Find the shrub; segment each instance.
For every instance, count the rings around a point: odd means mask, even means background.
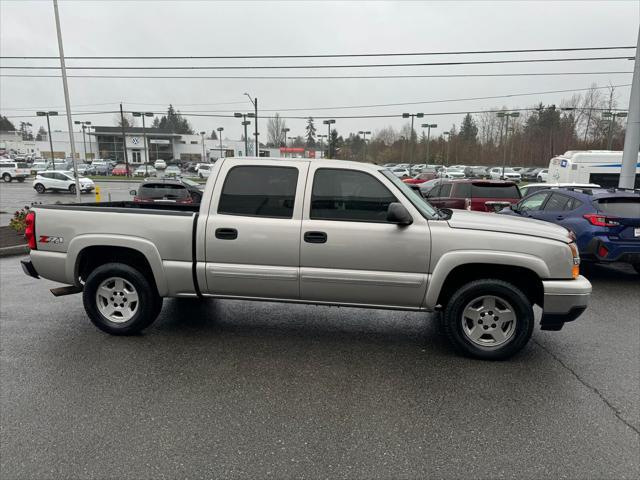
[[[29,213],[30,209],[27,205],[21,209],[16,211],[15,211],[13,216],[9,223],[10,228],[14,229],[17,233],[24,233],[26,225],[25,223],[26,215]]]

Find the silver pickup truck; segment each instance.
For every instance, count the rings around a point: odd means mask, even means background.
[[[548,223],[472,211],[435,209],[389,171],[375,165],[335,160],[231,158],[218,160],[210,175],[200,205],[145,204],[121,202],[36,206],[29,215],[26,234],[31,248],[30,259],[23,260],[23,268],[28,275],[50,279],[68,285],[51,291],[56,295],[82,292],[86,313],[97,327],[112,334],[132,334],[150,326],[161,310],[163,297],[230,298],[423,311],[442,310],[442,327],[458,352],[479,358],[500,359],[513,355],[529,341],[534,325],[534,304],[542,308],[541,329],[559,330],[586,310],[592,286],[579,272],[579,255],[568,230]]]

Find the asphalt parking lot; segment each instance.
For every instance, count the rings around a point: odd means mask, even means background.
[[[75,201],[75,196],[67,192],[48,192],[44,194],[38,194],[33,188],[33,179],[31,178],[22,183],[16,182],[6,183],[0,181],[0,226],[8,225],[11,218],[14,212],[19,209],[29,205],[33,202],[40,202],[45,204],[58,202],[63,203],[70,203]],[[101,191],[102,201],[108,201],[110,194],[113,201],[122,200],[131,200],[130,190],[134,189],[140,184],[140,180],[131,182],[121,181],[97,181],[96,185],[100,187]],[[81,197],[82,201],[89,202],[95,201],[95,192],[90,193],[83,193]]]
[[[640,280],[630,269],[595,267],[587,272],[595,286],[591,306],[582,317],[559,332],[535,332],[532,343],[519,355],[508,362],[482,362],[454,356],[430,314],[234,301],[167,300],[159,320],[142,336],[122,338],[108,336],[95,329],[86,318],[79,295],[53,298],[47,290],[56,284],[24,276],[15,257],[1,259],[0,348],[1,411],[0,472],[2,478],[298,478],[639,478],[639,436]]]

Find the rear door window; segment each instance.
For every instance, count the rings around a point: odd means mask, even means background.
[[[553,193],[545,205],[544,208],[545,211],[561,211],[568,210],[567,206],[571,197],[556,193]]]
[[[520,193],[516,185],[504,184],[505,185],[495,184],[491,184],[473,183],[471,189],[471,198],[485,198],[508,199],[520,198]]]
[[[471,184],[469,183],[457,183],[453,189],[453,194],[451,195],[457,198],[471,198]]]
[[[444,185],[443,183],[439,192],[438,197],[449,197],[452,188],[452,184],[450,183],[445,183]]]
[[[520,211],[537,211],[541,209],[546,199],[549,194],[547,191],[543,193],[535,194],[522,201],[518,206]]]
[[[619,217],[628,218],[640,218],[640,197],[610,197],[612,198],[600,199],[595,202],[598,210],[604,213]]]
[[[291,167],[257,166],[238,166],[232,168],[227,174],[223,187],[217,212],[221,214],[278,218],[292,218],[298,177],[298,169]]]

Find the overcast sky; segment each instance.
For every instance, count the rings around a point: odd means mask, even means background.
[[[417,52],[636,45],[640,15],[639,0],[595,2],[292,2],[189,2],[183,1],[145,2],[59,2],[65,55],[229,55]],[[115,110],[121,100],[127,110],[163,111],[170,102],[183,111],[250,111],[251,106],[243,91],[258,97],[264,114],[287,108],[307,109],[280,114],[325,116],[473,111],[499,106],[524,107],[538,102],[557,103],[569,93],[499,99],[343,110],[316,110],[321,107],[413,102],[584,88],[592,84],[630,84],[631,74],[540,77],[424,78],[301,80],[211,79],[69,79],[72,111]],[[107,71],[69,70],[68,74],[187,75],[314,75],[467,74],[471,73],[631,71],[634,63],[627,60],[499,65],[432,66],[358,69],[289,70]],[[58,55],[52,1],[0,1],[0,55]],[[438,61],[633,55],[633,50],[600,52],[526,53],[505,55],[401,57],[295,60],[159,60],[154,62],[135,60],[69,60],[67,65],[254,65],[433,62]],[[65,110],[61,78],[1,78],[0,111],[17,125],[23,116],[40,109]],[[399,128],[404,121],[400,118],[383,119],[339,119],[335,125],[341,135],[364,129],[373,131],[389,125]],[[188,117],[196,131],[225,127],[225,137],[238,139],[242,129],[237,119]],[[98,125],[114,125],[114,115],[76,114],[73,120],[89,120]],[[435,115],[428,120],[446,128],[461,121],[462,115]],[[56,60],[3,60],[1,65],[60,65]],[[0,69],[0,74],[59,74],[58,70],[22,70]],[[304,133],[304,120],[286,120],[294,135]],[[629,87],[618,89],[619,107],[628,107]],[[67,130],[64,117],[52,121],[52,128]],[[260,122],[261,140],[266,140],[265,121]],[[31,118],[35,131],[42,123],[40,118]]]

